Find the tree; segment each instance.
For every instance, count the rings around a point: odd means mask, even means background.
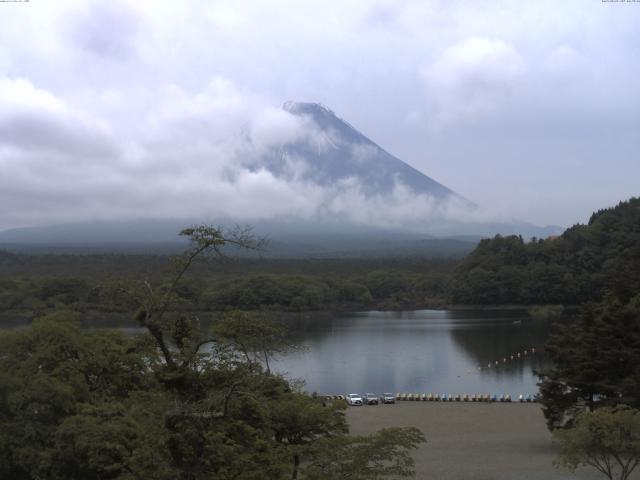
[[[546,344],[545,351],[552,364],[549,368],[542,370],[539,374],[541,380],[539,384],[544,413],[550,429],[570,425],[577,413],[583,409],[591,410],[603,406],[612,406],[622,403],[640,409],[640,294],[625,305],[616,298],[609,295],[602,303],[586,307],[580,317],[566,324],[559,325]]]
[[[418,429],[411,427],[394,427],[381,430],[370,436],[360,436],[328,438],[319,441],[311,455],[311,460],[304,470],[306,478],[310,480],[330,480],[339,479],[362,480],[375,480],[385,478],[395,478],[412,477],[414,461],[409,453],[425,440],[423,433]]]
[[[571,428],[554,431],[554,438],[560,450],[556,463],[573,471],[579,466],[583,465],[595,468],[611,480],[627,480],[640,462],[640,412],[625,406],[601,408],[593,412],[583,412],[576,418],[575,425]]]
[[[285,327],[271,320],[269,316],[260,312],[254,312],[232,311],[225,315],[222,320],[216,322],[212,330],[215,337],[219,343],[226,343],[241,353],[249,365],[264,365],[267,374],[271,374],[270,359],[277,355],[301,348],[288,339]]]
[[[498,236],[480,242],[474,251],[462,260],[453,272],[449,286],[451,300],[455,303],[478,304],[555,304],[576,305],[591,301],[601,301],[607,293],[612,293],[624,303],[640,291],[640,198],[632,198],[612,208],[602,210],[593,214],[587,225],[576,225],[566,230],[561,236],[527,242],[517,236]]]
[[[289,347],[282,329],[254,316],[231,314],[210,333],[200,327],[197,315],[184,306],[178,293],[181,280],[196,260],[209,253],[220,256],[225,245],[254,249],[259,245],[245,229],[231,234],[207,226],[183,230],[191,240],[191,248],[175,261],[169,282],[123,282],[102,292],[122,297],[137,307],[135,317],[148,334],[129,337],[118,331],[82,330],[79,315],[66,311],[35,321],[31,328],[18,331],[0,332],[0,477],[19,480],[35,478],[85,480],[179,479],[184,480],[279,480],[283,478],[337,478],[333,476],[306,475],[302,468],[327,455],[327,441],[347,454],[339,460],[346,472],[351,465],[359,470],[375,472],[375,479],[410,473],[412,464],[407,452],[423,439],[419,434],[348,438],[343,402],[328,404],[306,394],[283,378],[268,371],[268,357]]]
[[[161,427],[162,412],[167,409],[171,399],[158,390],[158,383],[148,370],[147,361],[153,361],[155,349],[144,337],[127,337],[116,331],[81,330],[77,315],[67,312],[59,312],[35,321],[31,328],[17,331],[1,332],[0,337],[0,421],[0,478],[23,479],[41,478],[56,479],[127,478],[176,478],[167,462],[168,452],[163,446],[166,436]]]
[[[176,291],[185,274],[200,257],[212,254],[218,257],[224,256],[223,248],[228,246],[243,249],[258,249],[264,244],[264,240],[257,240],[251,233],[250,228],[237,228],[227,232],[220,228],[203,225],[182,230],[179,235],[189,237],[190,247],[182,255],[172,259],[173,272],[168,283],[155,287],[148,280],[132,285],[120,286],[120,290],[138,304],[136,319],[153,336],[169,370],[178,370],[188,368],[201,346],[208,342],[208,339],[193,342],[198,332],[198,319],[194,316],[189,317],[181,316],[179,321],[172,323],[164,319],[173,304],[180,301]],[[178,350],[171,350],[170,337],[177,342]]]

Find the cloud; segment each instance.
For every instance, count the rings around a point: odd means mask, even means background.
[[[320,219],[339,219],[366,226],[374,226],[386,228],[398,228],[420,232],[436,233],[451,222],[476,222],[493,218],[488,212],[479,212],[469,207],[468,203],[461,198],[451,197],[446,202],[426,194],[417,194],[404,184],[396,181],[391,193],[374,195],[365,192],[365,186],[359,183],[357,179],[351,178],[340,182],[327,192],[317,214]]]
[[[358,143],[350,146],[351,152],[352,157],[360,164],[365,165],[378,153],[378,148],[368,144]]]
[[[91,55],[110,60],[123,60],[135,54],[135,37],[139,30],[141,21],[139,14],[132,6],[117,0],[87,4],[79,12],[70,14],[70,18],[67,19],[68,39],[73,48],[78,48]]]
[[[96,219],[169,218],[231,218],[242,221],[282,218],[322,221],[341,219],[365,225],[388,226],[418,225],[427,218],[442,220],[452,215],[451,206],[425,195],[417,197],[405,186],[397,182],[391,194],[370,195],[357,178],[347,178],[330,185],[320,185],[303,174],[314,167],[307,158],[296,156],[287,157],[280,171],[270,171],[263,162],[271,154],[276,154],[289,142],[303,142],[317,151],[338,140],[334,132],[322,130],[308,117],[301,117],[261,101],[259,97],[244,92],[227,79],[216,77],[201,92],[190,94],[174,85],[165,86],[152,93],[156,103],[141,120],[141,128],[131,130],[117,142],[103,122],[66,103],[50,92],[37,88],[25,80],[0,79],[0,163],[4,174],[0,180],[0,218],[4,227]],[[366,163],[374,148],[355,144],[351,152],[359,161]],[[21,199],[18,205],[11,199]]]
[[[110,135],[108,127],[102,122],[70,107],[62,100],[49,92],[35,88],[28,80],[0,78],[0,144],[5,148],[14,148],[29,151],[54,153],[76,156],[78,160],[84,155],[103,157],[108,156],[117,156],[117,147]]]
[[[550,53],[547,59],[547,64],[550,68],[562,70],[570,68],[574,66],[578,60],[578,54],[575,49],[567,45],[560,45]]]
[[[545,72],[549,83],[556,88],[562,88],[566,91],[572,87],[574,88],[584,82],[584,76],[589,74],[587,66],[580,54],[576,49],[569,45],[563,44],[553,48],[543,61],[541,71]]]
[[[369,9],[363,14],[363,19],[366,25],[377,27],[391,27],[395,26],[401,15],[403,8],[405,7],[404,2],[376,1],[378,2],[373,2]]]
[[[310,166],[305,159],[290,155],[277,177],[260,167],[260,156],[291,140],[306,141],[319,152],[336,142],[335,135],[278,109],[288,99],[323,102],[391,153],[479,204],[504,206],[506,213],[534,222],[571,224],[603,205],[637,193],[640,95],[635,87],[640,70],[634,46],[640,41],[640,9],[584,4],[583,0],[520,2],[489,2],[430,0],[356,0],[348,2],[252,1],[124,1],[69,0],[3,9],[0,24],[0,227],[99,217],[226,212],[241,215],[313,215],[322,210],[380,222],[384,215],[415,219],[410,211],[431,212],[428,199],[418,200],[422,207],[412,207],[397,185],[395,198],[370,209],[357,193],[349,200],[344,185],[321,189],[303,181]],[[549,207],[566,196],[567,209]],[[355,150],[365,164],[369,152]],[[579,170],[564,159],[580,159]]]
[[[436,118],[438,122],[445,125],[461,119],[466,120],[496,109],[510,96],[517,80],[524,72],[526,68],[525,61],[513,46],[498,39],[471,37],[458,44],[446,48],[432,64],[422,69],[422,75],[425,82],[427,93],[436,108]]]

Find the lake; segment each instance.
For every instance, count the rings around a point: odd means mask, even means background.
[[[304,351],[291,353],[271,362],[272,368],[292,379],[304,379],[306,391],[327,394],[401,392],[413,393],[486,394],[534,395],[537,391],[534,370],[545,365],[542,349],[550,328],[549,321],[531,319],[525,310],[418,310],[399,312],[385,312],[375,311],[304,317],[288,321],[294,340],[306,347]],[[133,326],[128,315],[120,319],[116,328],[131,335],[145,330]],[[27,326],[28,322],[21,318],[7,319],[2,322],[3,328]]]
[[[542,348],[549,331],[549,321],[532,320],[524,310],[421,310],[402,312],[381,312],[375,311],[337,315],[333,318],[313,321],[301,321],[293,324],[294,338],[306,347],[306,351],[289,354],[272,363],[272,367],[290,378],[304,379],[306,391],[327,394],[335,394],[375,392],[391,392],[465,394],[481,393],[520,395],[535,394],[537,378],[532,371],[545,365]]]

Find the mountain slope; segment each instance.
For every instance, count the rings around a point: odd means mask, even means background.
[[[355,181],[363,193],[368,196],[390,194],[399,185],[409,188],[413,194],[427,194],[439,200],[446,200],[452,197],[462,198],[450,189],[427,176],[386,151],[358,131],[352,126],[329,109],[317,103],[286,102],[283,106],[284,110],[308,122],[313,126],[314,134],[284,145],[260,160],[262,165],[279,177],[287,176],[290,172],[292,164],[299,160],[305,162],[308,168],[298,172],[302,179],[311,181],[322,186],[329,186],[341,182]]]

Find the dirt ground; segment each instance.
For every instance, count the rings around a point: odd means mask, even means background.
[[[593,470],[582,469],[573,474],[563,469],[555,468],[552,463],[555,453],[539,404],[501,403],[486,404],[482,403],[399,402],[394,405],[348,407],[347,418],[353,434],[368,434],[385,427],[398,426],[415,426],[423,431],[428,441],[413,454],[416,464],[416,479],[453,480],[578,480],[604,479],[603,475]],[[640,478],[639,472],[634,472],[634,479]]]

